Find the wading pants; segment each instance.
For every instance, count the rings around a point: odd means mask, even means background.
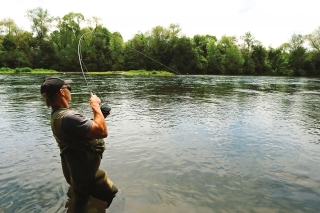
[[[106,202],[111,203],[113,198],[118,191],[112,182],[108,177],[106,171],[99,169],[102,153],[95,152],[92,150],[75,150],[68,147],[61,155],[61,161],[63,173],[66,180],[73,188],[75,193],[75,201],[76,205],[84,205],[88,202],[90,195],[95,198],[102,200]]]

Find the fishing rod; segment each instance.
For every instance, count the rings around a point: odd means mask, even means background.
[[[91,93],[92,93],[92,91],[89,87],[89,85],[83,69],[83,65],[84,66],[88,74],[89,74],[89,73],[82,59],[81,48],[81,43],[82,39],[85,34],[91,33],[93,32],[89,32],[82,34],[82,35],[79,40],[78,45],[78,56],[81,69],[82,73],[86,83],[88,91]]]

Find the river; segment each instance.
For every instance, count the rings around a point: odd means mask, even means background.
[[[111,114],[107,119],[109,135],[106,139],[107,148],[103,156],[101,168],[107,171],[110,178],[122,192],[107,211],[102,202],[92,199],[88,205],[88,212],[163,213],[183,213],[266,212],[315,213],[320,211],[320,78],[231,76],[219,76],[127,77],[119,75],[96,75],[88,76],[88,89],[82,75],[66,74],[59,77],[73,80],[71,107],[91,118],[92,114],[88,101],[90,89],[112,107]],[[73,212],[70,203],[73,199],[61,170],[59,151],[50,129],[50,110],[46,106],[40,94],[40,84],[47,75],[0,75],[0,157],[0,213],[53,212]]]

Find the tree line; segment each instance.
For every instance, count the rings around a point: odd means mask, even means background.
[[[111,32],[101,24],[101,19],[96,17],[87,19],[80,13],[70,12],[62,17],[52,17],[47,10],[40,7],[27,10],[26,17],[31,21],[31,32],[20,29],[11,18],[0,19],[0,67],[16,68],[23,67],[50,69],[64,72],[73,71],[80,71],[79,57],[80,57],[88,71],[115,71],[138,70],[161,70],[174,71],[179,74],[213,74],[236,75],[269,75],[320,76],[320,26],[308,35],[293,34],[289,41],[276,48],[264,47],[249,31],[239,38],[225,35],[220,38],[212,35],[196,35],[191,38],[184,35],[178,24],[172,24],[168,27],[157,26],[145,33],[139,32],[134,35],[132,39],[124,42],[120,32]],[[78,55],[80,46],[80,56]]]

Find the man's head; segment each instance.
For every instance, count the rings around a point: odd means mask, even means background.
[[[48,107],[53,105],[51,104],[56,101],[56,95],[60,92],[61,95],[63,96],[67,96],[67,92],[66,92],[62,90],[67,89],[69,92],[70,94],[71,90],[71,86],[69,84],[73,81],[71,80],[65,80],[55,77],[49,77],[51,78],[46,78],[41,85],[41,89],[40,91],[42,96],[46,99],[46,103]],[[69,98],[70,100],[66,100],[69,101],[72,99],[69,93]]]
[[[101,111],[103,114],[105,118],[110,114],[111,108],[108,104],[105,103],[100,106]]]

